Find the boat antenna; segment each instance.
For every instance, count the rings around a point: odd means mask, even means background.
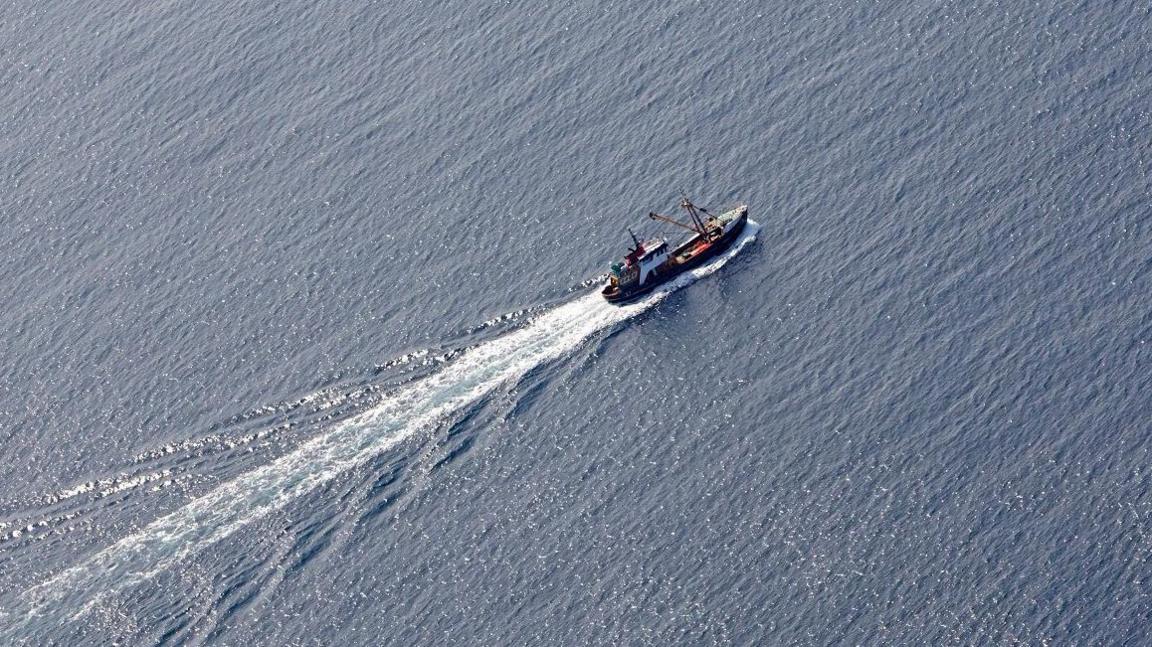
[[[634,243],[634,249],[640,249],[640,242],[634,233],[630,228],[626,228],[631,237]]]

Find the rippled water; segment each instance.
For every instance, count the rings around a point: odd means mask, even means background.
[[[0,638],[14,644],[939,644],[1146,643],[1150,511],[1147,418],[1149,315],[1149,8],[1135,3],[757,3],[369,4],[326,3],[56,3],[0,8],[0,358]],[[625,225],[655,235],[644,213],[669,210],[682,189],[710,208],[746,202],[761,227],[732,255],[635,306],[611,308],[592,293],[597,277],[626,244]]]

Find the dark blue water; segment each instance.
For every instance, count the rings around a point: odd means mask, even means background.
[[[1152,260],[1151,181],[1152,10],[1140,3],[587,3],[127,2],[14,4],[0,10],[0,643],[11,644],[1143,644],[1149,640],[1152,485],[1149,450]],[[626,247],[625,227],[679,237],[642,216],[672,209],[682,189],[710,208],[746,203],[757,223],[728,256],[627,309],[603,305],[588,282]]]

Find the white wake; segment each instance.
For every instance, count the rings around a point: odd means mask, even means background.
[[[517,380],[533,368],[573,352],[586,338],[647,310],[670,293],[716,271],[755,237],[760,227],[750,220],[743,234],[727,252],[706,265],[680,276],[637,303],[621,306],[609,305],[595,292],[543,313],[526,326],[469,350],[440,371],[404,387],[372,409],[340,423],[282,457],[227,482],[19,595],[15,608],[5,610],[7,629],[0,629],[0,636],[16,639],[35,617],[49,615],[60,621],[81,617],[103,598],[139,584],[286,505],[480,399],[498,387]]]

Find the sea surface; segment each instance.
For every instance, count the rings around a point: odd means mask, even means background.
[[[1143,645],[1152,641],[1152,4],[1132,1],[593,2],[45,0],[0,7],[0,645]],[[712,210],[747,203],[754,223],[729,253],[629,307],[608,306],[595,292],[608,263],[627,249],[626,228],[678,242],[684,232],[647,220],[648,211],[674,212],[682,191]]]

